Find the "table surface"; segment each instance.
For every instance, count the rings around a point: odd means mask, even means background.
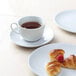
[[[37,76],[29,69],[28,64],[28,56],[37,48],[28,48],[20,47],[13,43],[10,38],[10,34],[11,30],[10,28],[10,24],[15,21],[19,18],[23,16],[34,15],[43,17],[45,20],[46,25],[52,26],[49,28],[52,29],[54,32],[55,36],[54,39],[48,44],[56,43],[60,42],[61,43],[76,44],[76,34],[70,33],[63,30],[58,27],[56,23],[54,23],[54,20],[53,20],[56,14],[62,11],[67,10],[76,9],[76,1],[74,0],[0,0],[1,1],[0,4],[0,46],[1,44],[0,49],[0,76]]]

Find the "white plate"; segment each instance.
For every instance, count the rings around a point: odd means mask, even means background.
[[[23,38],[18,34],[17,34],[13,31],[11,31],[10,36],[11,40],[16,44],[20,46],[27,47],[38,47],[43,45],[49,42],[54,38],[54,34],[52,30],[51,30],[49,26],[46,26],[44,30],[44,33],[41,39],[37,41],[30,42],[23,40]],[[15,30],[16,30],[16,29],[15,28]]]
[[[45,68],[46,63],[49,61],[49,54],[50,50],[55,49],[64,49],[65,51],[65,57],[67,57],[72,54],[75,54],[76,56],[76,46],[75,45],[60,43],[54,43],[56,44],[51,44],[43,46],[37,49],[33,52],[31,54],[29,57],[29,61],[28,61],[30,69],[35,73],[40,76],[47,76],[47,74]],[[62,69],[59,75],[57,76],[76,76],[76,70],[66,69],[62,68]]]
[[[67,10],[69,11],[65,11],[60,13],[56,15],[55,20],[55,21],[58,25],[58,26],[64,30],[68,31],[69,32],[76,33],[76,10]]]

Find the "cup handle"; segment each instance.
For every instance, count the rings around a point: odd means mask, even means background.
[[[11,26],[11,30],[18,34],[19,34],[19,32],[18,30],[17,32],[18,28],[18,24],[16,23],[12,23]],[[16,27],[16,28],[14,28],[14,24]],[[17,30],[14,30],[16,29],[17,29]]]

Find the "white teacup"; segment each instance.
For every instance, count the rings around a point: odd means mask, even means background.
[[[11,24],[11,28],[15,33],[20,34],[23,38],[24,40],[29,41],[34,41],[38,40],[43,36],[44,28],[45,27],[44,23],[40,17],[34,16],[25,16],[27,17],[23,17],[20,19],[19,20],[17,23],[13,23]],[[27,22],[34,22],[39,24],[41,25],[35,28],[31,27],[33,28],[28,28],[30,27],[26,28],[26,26],[24,27],[21,26],[25,23],[29,23]],[[16,27],[19,31],[18,32],[14,30],[13,26],[14,24],[18,27]],[[29,27],[31,25],[30,23]],[[33,26],[35,26],[34,24]]]

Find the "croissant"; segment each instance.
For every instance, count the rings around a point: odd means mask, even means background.
[[[64,53],[65,53],[63,49],[54,49],[52,50],[51,50],[49,54],[51,62],[52,61],[57,61],[62,62],[64,59]]]
[[[70,55],[69,57],[64,60],[62,64],[63,64],[62,67],[72,69],[76,69],[76,56],[74,55]]]
[[[48,76],[57,76],[59,73],[61,69],[61,63],[57,61],[51,61],[53,62],[48,62],[46,66],[46,70],[48,74]]]

